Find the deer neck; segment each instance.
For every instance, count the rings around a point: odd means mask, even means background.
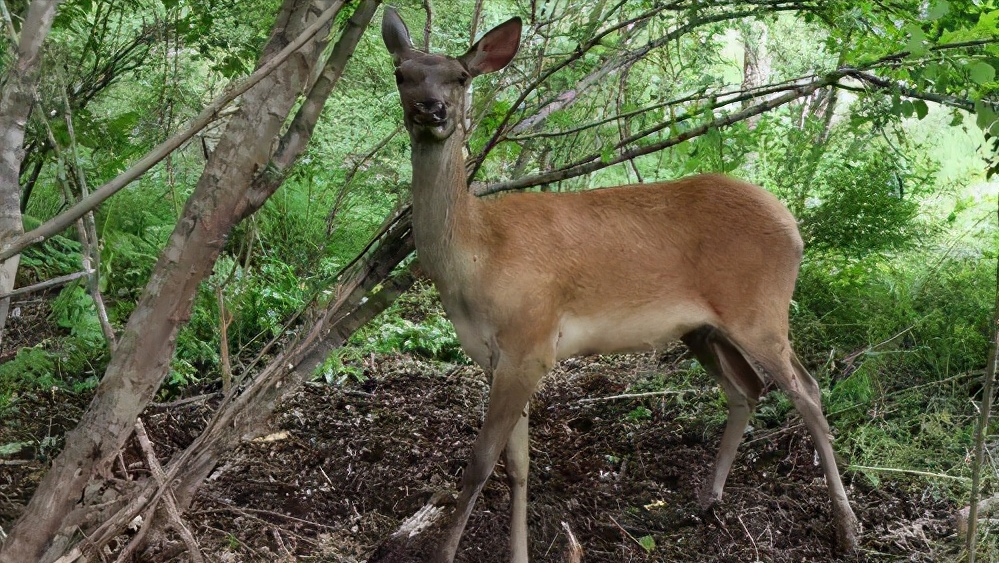
[[[460,129],[443,142],[427,142],[412,138],[413,202],[413,224],[415,240],[421,265],[443,292],[450,286],[459,287],[467,274],[460,265],[468,263],[461,258],[468,250],[467,245],[476,232],[474,226],[478,200],[469,192],[466,179],[462,143],[463,135]]]

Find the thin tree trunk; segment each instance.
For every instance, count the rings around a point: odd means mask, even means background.
[[[991,324],[992,336],[992,344],[983,382],[981,410],[975,436],[973,473],[970,499],[966,545],[968,552],[968,563],[975,563],[977,551],[977,525],[979,506],[978,499],[982,467],[984,463],[984,446],[987,435],[993,399],[994,385],[999,357],[999,260],[997,260],[995,305]]]
[[[770,55],[767,50],[768,27],[766,23],[756,20],[749,20],[743,27],[741,33],[743,44],[743,52],[744,56],[742,90],[750,91],[770,82],[771,66]],[[754,129],[759,120],[760,116],[753,116],[747,120],[747,125],[750,129]],[[743,108],[748,107],[753,101],[747,100],[742,103]]]
[[[156,265],[143,294],[124,331],[95,396],[76,428],[67,435],[65,448],[56,459],[0,551],[0,563],[53,561],[66,551],[90,503],[99,499],[82,498],[85,506],[75,509],[92,477],[109,473],[110,464],[130,435],[135,421],[168,373],[179,327],[189,319],[196,290],[210,272],[233,225],[262,206],[268,194],[251,192],[251,186],[270,171],[265,167],[272,158],[272,145],[323,53],[327,32],[322,31],[290,59],[244,94],[240,110],[233,116]],[[260,61],[269,60],[307,28],[318,12],[340,2],[330,1],[285,0]]]
[[[0,249],[23,233],[20,203],[19,173],[24,155],[23,144],[26,124],[33,104],[33,93],[37,84],[41,48],[50,29],[58,6],[62,0],[35,0],[30,4],[27,15],[21,30],[17,60],[8,70],[5,86],[0,94]],[[0,294],[8,293],[13,289],[19,263],[19,256],[13,256],[0,263]],[[0,345],[2,340],[10,303],[9,298],[0,300]]]

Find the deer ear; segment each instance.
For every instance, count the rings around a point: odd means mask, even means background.
[[[397,65],[401,62],[403,55],[412,49],[412,44],[409,32],[405,24],[395,9],[390,6],[386,6],[383,16],[382,25],[382,38],[388,50],[392,55],[394,63]]]
[[[515,17],[499,25],[488,32],[459,59],[468,69],[473,76],[496,71],[503,68],[513,59],[519,48],[522,25],[520,17]]]

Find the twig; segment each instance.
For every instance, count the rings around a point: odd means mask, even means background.
[[[218,391],[214,393],[211,393],[180,399],[166,403],[153,402],[149,403],[149,408],[168,409],[196,402],[203,402],[211,398],[220,394]]]
[[[958,481],[965,482],[970,481],[968,477],[955,476],[939,473],[935,473],[917,470],[897,468],[867,466],[852,464],[847,467],[848,470],[859,471],[869,471],[893,473],[907,474],[931,478],[935,478]]]
[[[184,523],[171,491],[167,490],[162,497],[165,508],[170,520],[170,526],[177,531],[188,550],[189,557],[193,563],[204,563],[205,560],[193,535]],[[141,419],[137,419],[135,425],[135,434],[140,446],[146,457],[148,467],[155,480],[161,488],[166,488],[169,484],[166,479],[166,475],[156,456]]]
[[[294,557],[292,553],[289,550],[280,534],[279,530],[275,527],[271,527],[271,533],[279,549],[283,551],[289,557]]]
[[[584,551],[581,545],[572,531],[568,523],[564,521],[560,523],[565,532],[568,544],[562,560],[566,563],[581,563]]]
[[[217,118],[220,111],[233,100],[251,88],[276,69],[316,35],[339,11],[343,4],[342,0],[336,2],[324,12],[296,39],[244,80],[235,84],[227,91],[214,100],[193,120],[188,128],[160,144],[138,161],[130,168],[96,190],[88,197],[36,228],[13,239],[8,245],[0,250],[0,263],[18,254],[30,245],[38,243],[66,229],[75,221],[139,177]]]
[[[750,541],[753,547],[755,555],[754,562],[760,562],[759,550],[756,543],[755,539],[750,533],[743,521],[741,515],[738,515],[737,518],[746,536]]]
[[[612,158],[604,160],[600,154],[591,155],[581,162],[558,170],[491,185],[478,191],[476,195],[486,195],[514,189],[520,189],[544,184],[579,176],[668,148],[693,138],[703,135],[712,129],[716,129],[733,124],[774,109],[787,103],[806,96],[819,89],[836,83],[846,74],[846,70],[837,70],[815,80],[790,89],[783,95],[749,107],[744,110],[728,114],[659,142],[637,147],[619,152]]]
[[[84,270],[92,270],[92,275],[88,276],[87,287],[95,306],[100,325],[109,348],[112,352],[117,346],[115,331],[111,325],[99,286],[100,256],[99,245],[93,211],[91,210],[84,215],[82,223],[78,222],[81,241],[84,251],[81,258]],[[62,88],[62,95],[65,108],[64,118],[70,143],[69,147],[72,160],[69,166],[75,173],[80,193],[80,200],[85,199],[88,195],[86,177],[80,162],[74,128],[72,110],[66,88]]]
[[[231,313],[226,310],[224,298],[223,284],[219,284],[216,289],[219,312],[220,345],[222,389],[223,393],[228,393],[232,384],[232,373],[229,349],[228,328],[233,321],[234,317]]]
[[[666,390],[651,392],[623,394],[603,397],[584,398],[577,401],[579,403],[589,403],[622,399],[628,399],[668,395],[677,395],[696,391],[692,389],[683,389],[681,390]]]
[[[53,278],[48,280],[27,286],[21,287],[4,294],[0,294],[0,300],[11,298],[16,296],[38,292],[54,287],[59,286],[83,277],[90,276],[93,270],[84,270]]]
[[[433,12],[432,5],[430,0],[423,0],[422,5],[426,14],[426,19],[423,34],[423,49],[429,53],[430,47],[431,31],[433,16]]]
[[[394,138],[403,128],[403,124],[399,124],[395,129],[380,141],[369,151],[354,163],[354,164],[345,176],[340,189],[334,202],[327,216],[327,236],[332,235],[334,228],[334,222],[341,209],[347,195],[349,191],[350,185],[362,166],[370,160]]]
[[[617,528],[630,539],[645,550],[647,548],[636,538],[622,526],[618,522],[613,516],[609,515],[607,516]]]
[[[470,25],[469,42],[469,47],[473,46],[476,39],[478,24],[479,20],[481,17],[483,4],[483,0],[476,0]]]

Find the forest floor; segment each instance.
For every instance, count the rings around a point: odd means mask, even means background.
[[[563,561],[570,531],[582,546],[584,562],[840,562],[833,550],[833,527],[827,493],[808,434],[794,413],[773,427],[752,429],[731,473],[723,503],[709,515],[697,509],[696,492],[708,475],[725,415],[716,387],[708,380],[684,381],[685,389],[637,397],[617,397],[637,390],[685,361],[679,350],[652,355],[583,358],[564,362],[546,379],[531,406],[530,526],[532,562]],[[372,356],[365,362],[366,380],[336,387],[309,383],[272,421],[272,433],[232,451],[205,484],[186,518],[209,562],[304,561],[359,562],[438,491],[453,491],[483,415],[487,383],[475,367],[430,363],[404,356]],[[851,502],[863,526],[861,562],[940,562],[955,559],[959,545],[950,520],[957,507],[920,481],[882,479],[876,488],[862,475],[848,472],[844,474]],[[0,457],[0,527],[7,529],[35,488],[46,462],[86,405],[87,397],[55,391],[18,397],[0,429],[0,445],[29,441],[36,446],[11,457]],[[501,463],[479,499],[460,548],[458,562],[507,562],[508,491]],[[143,419],[162,459],[192,441],[210,413],[204,401],[148,409]]]

